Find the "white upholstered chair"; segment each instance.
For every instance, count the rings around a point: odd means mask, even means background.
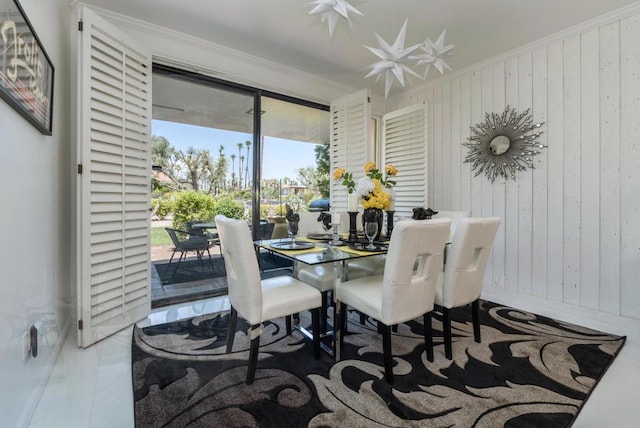
[[[300,219],[298,225],[299,226],[298,233],[298,238],[305,238],[308,234],[313,233],[318,234],[329,233],[322,228],[322,223],[317,220],[321,212],[303,212],[299,213]]]
[[[501,222],[501,218],[494,217],[490,218],[463,218],[459,220],[452,242],[448,249],[446,264],[438,279],[435,298],[435,304],[442,309],[443,319],[443,332],[445,348],[445,354],[448,359],[452,359],[451,328],[449,310],[458,307],[464,306],[471,303],[474,334],[475,341],[480,343],[479,300],[483,284],[484,273],[495,236]]]
[[[294,276],[303,282],[312,286],[320,291],[322,295],[322,301],[320,325],[321,331],[326,331],[327,327],[327,311],[330,304],[330,299],[333,295],[335,280],[335,274],[333,266],[331,263],[326,264],[306,265],[298,263],[294,271]],[[367,272],[360,269],[349,267],[347,269],[348,278],[352,279],[366,276]]]
[[[247,384],[253,383],[257,362],[261,324],[266,321],[281,317],[287,317],[287,334],[291,333],[291,315],[310,309],[312,316],[314,358],[320,357],[319,329],[319,309],[321,305],[321,295],[318,290],[290,276],[284,276],[261,280],[257,259],[249,229],[245,221],[230,219],[219,214],[215,219],[219,235],[225,251],[223,252],[227,275],[229,300],[231,305],[230,321],[227,340],[227,353],[232,350],[238,312],[251,325],[249,335],[251,339],[248,370],[246,380]]]
[[[351,307],[377,320],[383,335],[383,346],[385,377],[388,383],[393,383],[393,376],[391,350],[391,326],[423,316],[425,343],[428,361],[433,361],[433,348],[431,326],[431,312],[433,308],[437,278],[442,268],[444,246],[449,235],[450,223],[448,219],[426,221],[399,221],[392,234],[383,275],[368,276],[341,283],[336,292],[336,304],[340,303],[339,312],[341,319],[336,325],[343,326],[347,307]],[[338,329],[338,344],[341,339]]]
[[[447,218],[451,218],[451,238],[454,235],[456,227],[460,219],[465,218],[471,217],[471,211],[438,211],[438,214],[433,215],[431,219]]]

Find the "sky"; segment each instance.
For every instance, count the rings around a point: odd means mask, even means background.
[[[197,149],[208,149],[212,155],[214,162],[217,158],[220,144],[224,146],[224,151],[226,155],[236,154],[236,169],[238,165],[238,150],[237,143],[243,143],[247,141],[252,141],[253,136],[248,134],[157,120],[152,120],[152,135],[165,137],[173,147],[184,152],[190,147]],[[275,138],[265,137],[265,143],[262,178],[280,178],[288,177],[295,180],[297,176],[297,169],[316,165],[315,159],[314,144],[308,144],[294,141]],[[231,172],[231,159],[227,158],[230,166],[229,175]],[[242,151],[242,155],[246,156],[246,147]]]

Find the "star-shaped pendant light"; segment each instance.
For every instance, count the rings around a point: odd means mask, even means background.
[[[375,35],[381,49],[364,46],[381,59],[381,60],[371,65],[371,70],[364,78],[376,75],[376,82],[383,74],[385,79],[385,98],[386,98],[393,83],[394,77],[404,88],[404,72],[421,78],[417,73],[410,68],[406,63],[409,59],[409,55],[417,49],[420,45],[416,45],[406,48],[404,47],[407,23],[409,21],[406,19],[393,45],[390,45],[376,33]]]
[[[345,0],[315,0],[307,4],[314,6],[308,15],[318,14],[322,14],[321,22],[328,21],[328,24],[330,37],[332,37],[338,19],[343,18],[352,26],[352,24],[349,16],[349,12],[362,16],[363,14]]]
[[[413,60],[418,60],[417,65],[426,65],[424,74],[424,78],[426,78],[432,66],[436,68],[441,74],[444,74],[445,69],[450,70],[452,69],[450,68],[443,58],[451,55],[455,45],[451,44],[449,45],[445,45],[445,41],[446,29],[444,29],[434,44],[429,38],[419,47],[425,52],[422,54],[409,57]]]

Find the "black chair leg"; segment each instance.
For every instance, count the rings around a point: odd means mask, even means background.
[[[260,336],[257,332],[260,328],[260,324],[256,324],[251,326],[250,331],[250,338],[256,333],[256,337],[251,339],[250,346],[249,362],[246,381],[248,385],[252,384],[254,380],[257,363],[259,347]]]
[[[232,306],[230,309],[230,317],[228,330],[227,334],[226,349],[226,353],[230,353],[232,349],[236,330],[237,316],[237,312]]]
[[[394,380],[393,371],[392,357],[391,352],[391,326],[386,325],[380,322],[377,324],[382,327],[383,343],[384,366],[385,370],[385,379],[389,384],[393,384]]]
[[[442,307],[443,325],[443,336],[445,348],[445,355],[447,359],[452,360],[452,348],[451,327],[451,323],[450,318],[449,309]]]
[[[432,316],[431,312],[430,312],[423,315],[424,336],[427,359],[430,363],[434,361],[433,341],[432,322]]]
[[[342,346],[344,342],[344,336],[346,335],[347,331],[346,327],[347,321],[347,306],[344,302],[340,302],[340,316],[338,320],[336,321],[340,323],[340,328],[341,332],[340,339],[338,346],[342,347]]]
[[[213,260],[210,253],[209,249],[208,248],[206,249],[210,263],[212,270],[214,270],[214,267]]]
[[[327,321],[328,313],[327,315],[328,307],[328,303],[327,305],[329,291],[326,291],[321,293],[322,297],[322,305],[320,311],[321,311],[320,324],[320,328],[323,333],[327,331]]]
[[[311,310],[312,320],[312,329],[313,337],[312,341],[313,347],[313,355],[315,359],[320,359],[320,309],[316,308]]]
[[[475,342],[480,343],[481,341],[480,329],[479,314],[479,300],[476,300],[472,302],[472,317],[474,334],[474,338]]]
[[[285,317],[286,327],[286,333],[287,335],[291,335],[292,331],[292,315],[288,315]]]
[[[172,282],[175,278],[176,274],[184,255],[185,255],[185,252],[181,252],[181,253],[178,260],[171,278],[171,280]],[[186,261],[186,256],[184,258]]]
[[[398,325],[396,324],[395,323],[392,327],[392,332],[397,333],[398,329]]]

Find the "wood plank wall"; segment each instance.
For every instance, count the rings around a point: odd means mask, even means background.
[[[428,102],[429,110],[430,206],[437,210],[471,210],[474,216],[498,216],[503,218],[486,275],[486,285],[498,289],[636,320],[640,319],[640,11],[638,7],[615,15],[610,15],[462,71],[446,75],[434,82],[410,89],[387,100],[386,112],[424,101]],[[498,179],[492,184],[484,175],[475,177],[465,160],[466,150],[462,145],[470,135],[469,128],[483,120],[485,113],[501,112],[508,104],[520,111],[530,108],[535,122],[545,122],[541,141],[548,145],[534,160],[535,169],[519,173],[515,181]]]

